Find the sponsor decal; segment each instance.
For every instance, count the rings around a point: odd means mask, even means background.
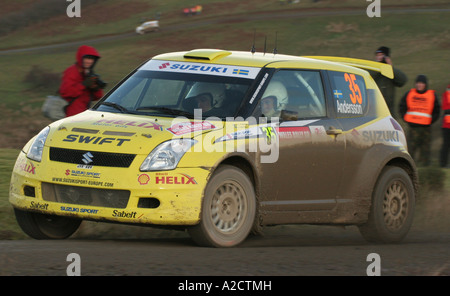
[[[312,134],[312,136],[327,136],[326,131],[324,126],[309,126],[309,128]]]
[[[136,218],[137,212],[136,211],[130,212],[124,211],[114,210],[112,216],[112,217],[127,218],[133,219]],[[138,217],[137,217],[138,219],[142,217],[142,215]]]
[[[49,204],[45,203],[41,203],[32,201],[30,207],[30,209],[44,210],[48,210],[48,208]]]
[[[209,122],[205,121],[201,122],[185,122],[174,124],[169,128],[166,129],[175,135],[181,135],[198,131],[202,131],[214,129],[215,127],[214,125]]]
[[[67,169],[65,172],[65,175],[68,176],[79,177],[96,178],[100,178],[100,173],[90,171],[74,170]]]
[[[371,131],[364,131],[362,132],[362,136],[364,141],[379,142],[398,142],[400,141],[399,137],[399,133],[397,130],[391,131],[387,130],[381,131],[375,131],[369,130]]]
[[[53,177],[52,180],[53,182],[66,183],[71,184],[88,185],[102,187],[106,187],[110,188],[114,187],[114,183],[108,182],[99,181],[86,179],[81,179],[63,178]]]
[[[244,139],[255,138],[263,134],[262,130],[260,128],[256,127],[251,127],[253,128],[237,131],[238,132],[229,133],[215,140],[215,143],[226,141],[241,139]]]
[[[21,163],[19,166],[21,170],[27,173],[33,174],[33,176],[36,172],[36,167],[31,161],[28,161]]]
[[[260,68],[250,67],[221,65],[217,64],[190,63],[188,62],[179,62],[165,61],[151,60],[139,69],[142,70],[148,70],[169,72],[173,72],[195,74],[200,74],[221,76],[236,77],[236,76],[254,79],[260,71]]]
[[[77,213],[84,213],[93,214],[97,214],[99,210],[95,209],[83,208],[75,207],[71,207],[61,206],[60,209],[61,211]]]
[[[197,184],[194,177],[192,177],[186,174],[180,173],[176,174],[178,175],[174,175],[167,173],[156,173],[155,180],[155,184],[176,185],[176,184],[183,185],[189,185],[189,184],[193,185]]]
[[[310,127],[298,126],[292,126],[288,127],[281,127],[277,128],[280,140],[302,139],[307,139],[307,140],[311,139],[311,132],[309,128]]]
[[[95,136],[87,136],[72,134],[66,136],[66,138],[62,141],[67,142],[76,142],[84,144],[93,144],[97,145],[110,144],[116,144],[116,146],[121,146],[125,142],[131,141],[130,139],[118,138],[101,137]],[[90,159],[88,154],[86,154],[82,156],[84,156],[85,164],[86,164],[90,163]]]
[[[272,142],[272,139],[276,139],[276,133],[275,128],[270,126],[265,126],[267,127],[261,127],[261,130],[266,137],[266,142],[269,146]]]
[[[148,184],[148,183],[150,180],[150,178],[148,174],[141,174],[140,176],[139,174],[138,181],[140,185],[144,185]]]
[[[158,131],[162,131],[163,127],[160,125],[154,122],[150,121],[140,122],[142,121],[137,121],[117,120],[111,120],[103,119],[93,123],[93,125],[111,126],[116,127],[121,127],[126,128],[131,126],[134,127],[146,128],[153,129]]]
[[[168,63],[163,63],[160,67],[159,65],[159,69],[166,69],[169,65],[170,67],[170,63],[166,62]]]
[[[360,133],[355,129],[353,129],[351,133],[352,136],[356,138],[359,138],[360,137]]]
[[[304,126],[314,122],[318,120],[313,120],[311,121],[294,122],[278,127],[265,126],[261,127],[254,127],[247,129],[241,130],[233,133],[229,133],[215,140],[215,143],[232,140],[243,139],[257,138],[261,136],[273,138],[276,138],[276,134],[278,134],[280,140],[299,139],[306,139],[311,137],[311,134],[318,136],[327,135],[323,126]]]

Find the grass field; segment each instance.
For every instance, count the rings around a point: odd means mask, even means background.
[[[194,3],[203,5],[203,11],[201,15],[187,17],[182,14],[182,8],[186,6],[186,1],[166,0],[147,1],[143,0],[120,1],[116,0],[100,0],[93,4],[82,8],[82,18],[69,19],[63,10],[60,15],[41,20],[0,37],[0,106],[2,110],[0,140],[0,238],[14,238],[23,237],[15,224],[11,209],[7,201],[10,173],[19,150],[28,140],[49,122],[39,112],[46,95],[55,93],[59,82],[57,77],[73,62],[77,46],[63,46],[52,49],[5,54],[1,50],[16,48],[23,48],[83,40],[92,40],[98,37],[111,36],[132,32],[143,19],[153,18],[157,13],[161,13],[161,31],[141,36],[132,34],[122,39],[91,43],[103,56],[95,69],[108,84],[108,90],[128,73],[148,58],[160,53],[198,48],[219,48],[233,50],[250,50],[255,32],[257,50],[262,51],[265,37],[267,37],[267,51],[273,50],[276,34],[279,53],[297,55],[330,55],[372,59],[375,49],[382,45],[391,47],[393,64],[406,73],[409,79],[408,83],[397,91],[397,101],[412,85],[417,74],[426,74],[433,89],[440,95],[450,81],[448,66],[450,62],[450,28],[448,24],[450,4],[447,0],[430,0],[425,3],[421,0],[382,0],[382,18],[370,18],[365,15],[365,10],[369,2],[362,0],[321,0],[316,2],[303,0],[299,4],[281,5],[279,1],[198,0]],[[33,0],[18,0],[2,3],[2,17],[29,9]],[[42,83],[26,82],[25,78],[33,67],[39,67],[50,78]],[[436,164],[441,141],[439,124],[435,123],[432,147],[433,159]],[[442,170],[446,174],[445,189],[450,189],[450,170]],[[314,12],[315,16],[289,16],[293,13]],[[334,15],[320,15],[320,12],[343,11]],[[276,16],[277,13],[289,13],[284,16]],[[412,8],[423,9],[412,12]]]

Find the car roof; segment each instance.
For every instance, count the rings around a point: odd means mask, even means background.
[[[386,76],[390,76],[393,68],[388,65],[364,60],[335,57],[304,57],[288,55],[256,52],[232,51],[217,49],[193,49],[195,50],[161,54],[154,57],[153,60],[164,60],[184,62],[194,62],[229,65],[235,65],[251,67],[288,68],[299,68],[323,70],[343,71],[347,71],[359,74],[364,76],[368,73],[361,69],[379,71]]]

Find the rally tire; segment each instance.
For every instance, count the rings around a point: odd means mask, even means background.
[[[199,224],[188,229],[190,235],[194,242],[201,246],[212,247],[232,247],[237,245],[244,241],[252,229],[255,220],[256,206],[255,190],[253,184],[247,174],[238,168],[227,165],[223,165],[217,169],[209,181],[206,187],[204,197],[202,203],[202,210]]]
[[[373,192],[371,209],[367,223],[359,226],[360,233],[368,242],[379,243],[397,243],[403,240],[409,231],[412,224],[415,205],[415,192],[413,184],[409,175],[402,169],[398,167],[386,166],[380,175]]]
[[[73,218],[50,215],[33,212],[29,212],[18,209],[14,209],[17,222],[23,231],[32,238],[40,240],[45,239],[64,239],[70,237],[79,227],[82,221],[83,220]]]

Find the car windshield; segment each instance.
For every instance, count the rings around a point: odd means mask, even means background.
[[[139,114],[144,114],[152,116],[164,116],[171,117],[182,116],[190,118],[215,116],[222,119],[235,116],[251,84],[259,71],[259,69],[252,71],[247,70],[243,67],[221,66],[207,64],[185,63],[181,62],[177,64],[172,63],[175,67],[166,71],[163,70],[171,67],[169,61],[165,65],[159,61],[163,65],[155,69],[154,65],[145,65],[127,79],[94,108],[99,111]],[[193,69],[200,71],[196,74]]]

